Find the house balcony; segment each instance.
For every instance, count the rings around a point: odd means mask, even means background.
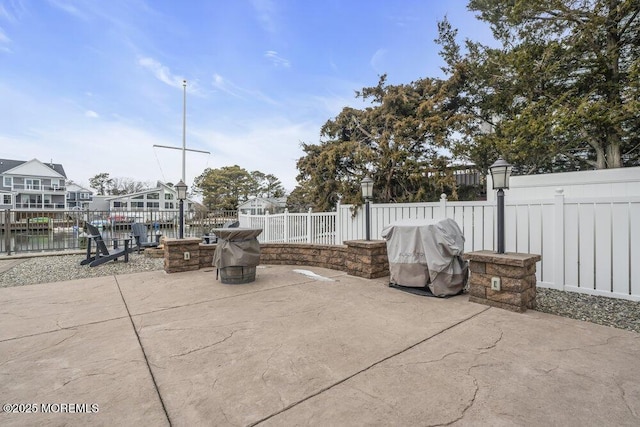
[[[64,203],[40,203],[35,202],[31,203],[16,203],[16,209],[33,210],[65,210],[66,207]]]
[[[14,184],[12,188],[13,191],[18,191],[27,193],[30,192],[39,192],[37,193],[47,192],[58,193],[58,194],[66,192],[66,186],[46,185],[40,185],[18,184]]]

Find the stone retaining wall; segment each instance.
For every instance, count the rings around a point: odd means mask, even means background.
[[[541,259],[541,255],[519,253],[497,254],[490,251],[477,251],[469,253],[464,256],[470,262],[469,301],[519,312],[534,308],[536,295],[536,263]],[[492,282],[495,279],[499,281],[499,289],[492,289]]]
[[[303,244],[270,243],[266,244],[261,244],[261,251],[260,262],[264,264],[293,265],[303,265],[314,266],[344,271],[345,269],[345,259],[347,251],[347,246],[341,245],[321,245]]]
[[[281,243],[268,243],[260,245],[261,253],[260,264],[303,265],[322,267],[346,272],[351,275],[368,278],[377,278],[389,275],[389,268],[385,241],[348,241],[343,245],[324,245]],[[181,272],[211,267],[217,244],[203,244],[200,239],[166,239],[164,243],[164,266],[167,273]],[[185,253],[189,253],[189,260],[185,260]]]

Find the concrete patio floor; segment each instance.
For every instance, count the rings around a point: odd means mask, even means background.
[[[170,275],[160,271],[0,289],[0,400],[9,409],[39,411],[35,413],[0,413],[0,425],[135,425],[139,426],[252,425],[286,426],[293,425],[485,425],[640,426],[640,334],[530,311],[519,314],[471,303],[465,295],[447,299],[425,298],[387,287],[387,278],[368,280],[316,267],[260,266],[254,283],[239,285],[221,285],[212,269]],[[298,273],[297,269],[312,271],[321,277]]]

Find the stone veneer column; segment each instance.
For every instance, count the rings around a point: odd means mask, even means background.
[[[199,246],[202,239],[196,238],[187,238],[183,239],[165,239],[164,244],[164,268],[167,273],[172,273],[196,270],[200,269],[199,262]],[[189,253],[189,260],[184,259],[184,253]]]
[[[534,308],[536,295],[536,262],[542,259],[540,255],[520,253],[514,253],[498,254],[491,251],[478,251],[465,254],[464,258],[470,261],[469,301],[519,312],[523,312],[530,308]],[[499,277],[501,282],[501,291],[491,290],[491,281],[493,277]]]
[[[345,271],[350,275],[367,278],[374,278],[383,277],[389,275],[389,266],[386,247],[386,241],[378,241],[355,240],[353,241],[343,241],[347,247],[345,263]]]

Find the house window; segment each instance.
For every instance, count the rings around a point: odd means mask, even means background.
[[[144,202],[131,202],[131,208],[134,209],[138,208],[140,209],[144,208]]]
[[[72,193],[67,193],[66,195],[66,199],[69,200],[73,199],[72,198]]]
[[[39,190],[40,188],[40,180],[38,179],[26,179],[25,181],[26,185],[26,189],[33,190]]]
[[[148,199],[154,200],[158,200],[159,198],[159,193],[150,193],[145,197]]]
[[[165,202],[165,209],[174,209],[174,203],[172,202]]]
[[[147,202],[147,208],[158,209],[159,209],[159,202]]]
[[[11,199],[11,195],[6,194],[4,195],[3,196],[3,204],[8,205],[10,205],[12,203]]]
[[[172,200],[174,199],[174,195],[170,193],[165,193],[164,196],[165,200]]]
[[[140,195],[132,197],[132,199],[143,199],[144,197],[144,195]]]
[[[12,187],[12,177],[4,177],[4,186],[7,187]]]
[[[127,202],[114,201],[113,203],[113,207],[116,208],[127,208]]]
[[[90,194],[88,193],[80,193],[80,199],[86,200],[90,198]]]

